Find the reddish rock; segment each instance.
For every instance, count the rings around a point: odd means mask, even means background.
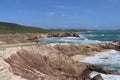
[[[54,37],[79,37],[79,35],[77,33],[73,32],[61,32],[57,33],[43,33],[35,34],[31,35],[29,39],[34,39],[41,38]]]

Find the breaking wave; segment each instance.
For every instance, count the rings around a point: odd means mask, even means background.
[[[104,67],[108,69],[110,69],[119,70],[120,72],[120,51],[113,50],[109,50],[111,51],[104,52],[97,54],[94,56],[89,57],[85,58],[79,62],[85,62],[97,65]],[[120,80],[120,75],[110,75],[106,74],[108,75],[104,74],[103,74],[97,72],[93,72],[90,74],[91,78],[98,74],[102,74],[101,75],[102,76],[104,80]]]
[[[47,42],[54,43],[58,42],[59,43],[67,43],[65,42],[70,43],[100,43],[102,41],[94,40],[90,40],[84,37],[60,37],[62,38],[56,37],[58,38],[54,37],[52,38],[39,38],[38,41]]]
[[[104,42],[119,41],[120,39],[120,31],[90,31],[86,32],[78,32],[76,33],[80,36],[78,37],[59,37],[45,38],[40,38],[36,40],[44,42],[57,43],[55,42],[63,43],[67,43],[65,42],[70,43],[99,43]]]

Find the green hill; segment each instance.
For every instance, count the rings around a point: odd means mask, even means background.
[[[24,26],[17,24],[13,23],[1,22],[0,23],[0,33],[31,33],[44,32],[45,30],[41,28],[32,27],[28,26]]]
[[[69,30],[65,29],[66,30],[60,29],[44,29],[35,27],[27,26],[20,25],[15,23],[1,22],[0,23],[0,32],[1,34],[10,33],[43,33],[56,32],[61,32],[66,31],[73,32],[86,31],[88,30],[82,29],[76,29],[78,30],[74,29],[67,29]]]

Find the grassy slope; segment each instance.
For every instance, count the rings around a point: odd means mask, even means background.
[[[19,24],[11,23],[4,22],[0,22],[0,33],[36,33],[40,32],[38,33],[43,32],[55,32],[68,31],[76,31],[74,32],[79,31],[86,31],[84,30],[67,30],[53,29],[45,29],[33,27],[20,25]]]
[[[43,31],[43,29],[39,28],[32,27],[19,25],[17,24],[12,23],[0,22],[0,33],[24,33],[28,32],[26,33],[30,32],[31,33]]]

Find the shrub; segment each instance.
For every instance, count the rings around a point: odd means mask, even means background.
[[[82,51],[83,49],[83,52],[89,52],[91,50],[89,48],[83,47]]]
[[[75,53],[67,53],[66,55],[69,57],[71,57],[75,55]]]

